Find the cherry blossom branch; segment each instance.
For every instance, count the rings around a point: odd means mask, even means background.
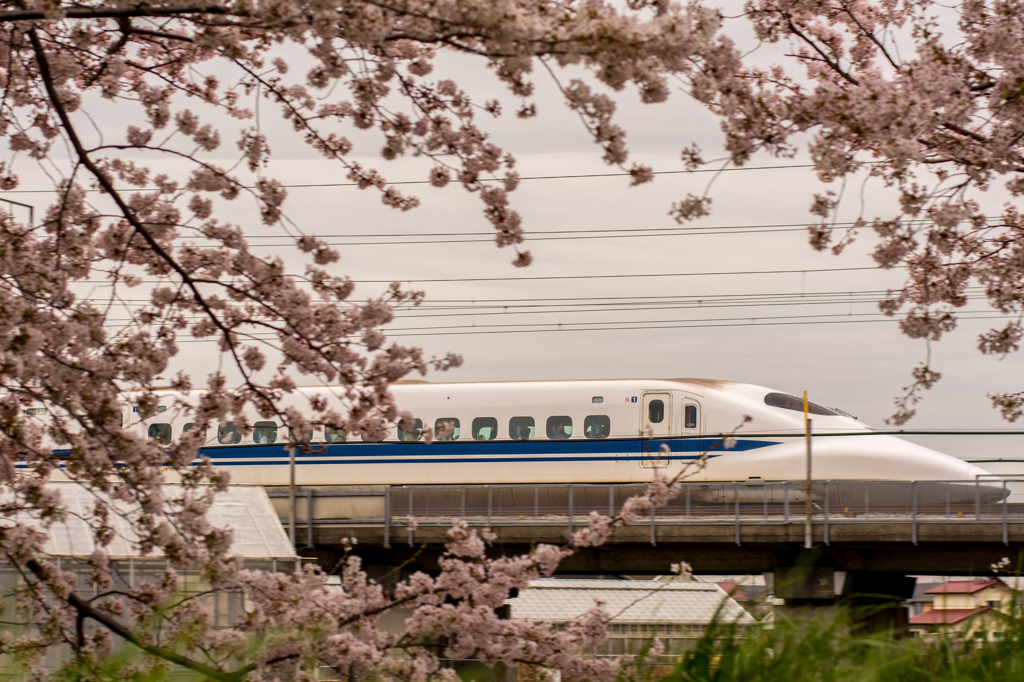
[[[162,259],[177,274],[192,293],[193,298],[220,331],[228,351],[233,357],[247,387],[255,395],[260,397],[265,404],[274,405],[275,401],[261,388],[254,383],[243,359],[233,339],[233,331],[221,321],[199,290],[198,286],[201,282],[183,269],[179,264],[150,233],[148,229],[139,221],[134,212],[124,201],[104,172],[97,167],[80,141],[59,97],[54,88],[48,62],[36,32],[32,28],[28,33],[34,47],[40,68],[40,75],[54,108],[81,162],[94,176],[107,193],[111,196],[126,219],[143,238],[156,255]]]
[[[861,32],[864,35],[875,44],[879,51],[883,56],[895,70],[900,71],[901,67],[895,60],[873,31],[864,26],[857,16],[849,3],[843,1],[842,5],[843,11],[855,24]]]
[[[174,6],[150,6],[141,4],[136,7],[127,7],[108,6],[92,8],[84,7],[60,8],[59,17],[74,19],[108,19],[146,17],[173,17],[185,15],[223,15],[237,13],[223,5],[217,4]],[[4,12],[0,12],[0,23],[36,20],[51,20],[55,18],[50,12],[32,9],[24,9]]]
[[[235,682],[243,678],[249,671],[232,673],[212,668],[202,663],[180,655],[172,650],[150,644],[139,638],[119,622],[95,608],[74,591],[70,591],[62,599],[81,616],[95,621],[123,639],[145,652],[199,673],[209,678],[223,682]],[[49,576],[49,572],[37,559],[29,559],[23,563],[41,582],[45,582]]]

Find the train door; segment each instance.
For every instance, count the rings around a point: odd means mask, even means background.
[[[672,432],[672,404],[671,393],[665,392],[652,392],[643,394],[640,430],[641,430],[641,467],[667,467],[670,463],[668,459],[661,456],[659,450],[660,443],[651,443],[646,439],[666,439]]]

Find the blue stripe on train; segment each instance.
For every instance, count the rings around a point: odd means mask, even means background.
[[[553,456],[489,458],[411,458],[337,459],[315,459],[307,456],[296,459],[297,465],[321,464],[339,464],[343,465],[360,464],[400,464],[423,463],[431,464],[444,463],[516,463],[539,462],[591,462],[606,461],[619,462],[640,461],[642,456],[558,457]],[[218,467],[267,465],[272,466],[289,464],[287,457],[286,458],[258,459],[217,460],[212,463]],[[669,459],[678,461],[698,459],[696,455],[674,456]],[[708,455],[713,458],[719,455]]]
[[[435,463],[487,462],[591,461],[635,461],[655,455],[662,444],[668,445],[674,460],[693,459],[700,455],[702,443],[697,440],[645,440],[634,439],[609,441],[564,441],[436,442],[429,445],[422,443],[348,443],[317,446],[322,452],[298,456],[298,462],[312,464]],[[217,465],[252,464],[287,464],[287,448],[276,445],[243,445],[237,446],[203,447],[200,451]],[[730,451],[747,451],[778,444],[774,441],[738,440]],[[708,454],[714,458],[726,452],[719,449]],[[242,462],[236,460],[259,460]]]
[[[592,441],[516,441],[482,442],[476,441],[421,443],[372,443],[354,442],[316,446],[321,452],[297,456],[297,464],[360,464],[568,462],[631,462],[655,456],[662,443],[667,444],[673,454],[670,459],[680,461],[696,459],[701,452],[702,442],[695,439],[657,440],[623,439]],[[216,466],[287,465],[289,460],[286,447],[276,444],[203,447],[199,453],[208,456]],[[743,452],[779,444],[771,441],[737,439],[734,447],[727,450],[718,448],[708,453],[709,457],[717,457],[732,452]],[[15,468],[26,468],[26,464],[18,463]]]

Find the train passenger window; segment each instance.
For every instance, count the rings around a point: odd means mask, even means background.
[[[405,420],[399,420],[397,427],[398,440],[402,442],[414,442],[419,440],[422,434],[423,424],[421,419],[415,418],[410,429]]]
[[[472,425],[473,440],[493,440],[497,435],[497,428],[498,426],[496,418],[490,417],[478,417],[473,420]]]
[[[440,430],[441,432],[443,425],[450,424],[452,428],[451,434],[443,437],[436,437],[436,440],[447,441],[454,440],[458,440],[460,433],[460,421],[456,418],[440,418],[435,421],[434,430],[436,435]]]
[[[48,414],[47,408],[27,408],[25,411],[27,415],[34,416],[39,416]]]
[[[596,397],[592,397],[592,403],[596,404],[603,403],[603,397],[599,396],[594,396]]]
[[[547,437],[550,439],[566,439],[570,437],[572,433],[572,420],[570,416],[553,416],[548,418],[546,427]]]
[[[534,437],[535,433],[535,420],[531,417],[513,417],[509,423],[509,434],[511,439],[516,440],[528,440]]]
[[[685,428],[690,429],[697,427],[697,406],[693,405],[686,405],[684,409],[684,422]]]
[[[584,428],[584,434],[586,438],[607,438],[610,434],[610,417],[603,415],[593,415],[585,417]]]
[[[326,443],[344,443],[346,439],[346,435],[344,431],[340,429],[336,429],[329,426],[324,426],[324,439]]]
[[[167,406],[158,406],[157,408],[157,412],[159,413],[164,412],[167,410]]]
[[[182,435],[187,433],[198,428],[196,423],[190,422],[184,425],[182,429]],[[207,437],[205,430],[202,434],[202,442],[206,443]]]
[[[149,425],[148,432],[148,437],[161,443],[168,444],[171,442],[172,434],[172,428],[170,424],[164,423],[155,423]]]
[[[651,400],[649,404],[649,414],[648,421],[651,423],[660,423],[664,421],[665,417],[665,406],[663,400]]]
[[[218,427],[218,443],[223,444],[238,444],[241,440],[241,434],[237,426],[234,422],[223,422]]]
[[[259,421],[254,424],[252,435],[253,441],[257,444],[271,444],[277,442],[278,430],[277,422],[271,421]]]
[[[386,431],[384,428],[385,420],[381,419],[379,423],[382,429],[379,432],[371,434],[362,433],[360,437],[363,442],[377,443],[383,441],[386,436]]]

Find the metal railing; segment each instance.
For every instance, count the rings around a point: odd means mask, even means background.
[[[920,525],[946,523],[1001,524],[1003,544],[1009,544],[1009,521],[1024,522],[1024,479],[1002,479],[969,481],[816,481],[812,483],[813,523],[820,527],[824,543],[830,543],[830,526],[844,524],[909,523],[912,542],[917,544]],[[567,534],[587,524],[591,512],[614,514],[629,497],[644,493],[645,484],[511,484],[450,486],[424,485],[391,486],[388,493],[393,524],[400,525],[408,518],[415,519],[417,527],[446,526],[455,518],[488,528],[518,526],[565,526]],[[742,526],[799,523],[805,522],[806,481],[763,482],[749,480],[745,482],[712,483],[683,482],[681,494],[666,505],[650,512],[644,522],[650,527],[651,545],[656,544],[656,528],[665,526],[696,525],[734,526],[736,544],[740,544],[740,530]],[[414,544],[414,529],[410,526],[407,533],[409,544]]]
[[[454,519],[464,519],[470,526],[490,528],[531,527],[564,527],[567,535],[586,525],[592,512],[614,515],[626,500],[645,491],[644,483],[612,484],[571,484],[419,485],[395,485],[376,491],[348,491],[343,488],[319,489],[302,486],[299,495],[305,497],[305,519],[297,524],[304,527],[306,545],[313,545],[313,528],[318,525],[383,526],[383,546],[389,547],[393,528],[405,526],[408,545],[415,544],[416,527],[449,527]],[[1010,523],[1024,523],[1024,478],[995,478],[972,481],[815,481],[812,485],[812,522],[828,545],[832,526],[852,524],[909,524],[912,544],[917,544],[919,528],[924,525],[967,523],[1001,525],[1003,545],[1009,543]],[[657,545],[657,528],[683,525],[733,526],[736,545],[741,543],[741,528],[760,525],[803,524],[806,520],[806,481],[752,481],[740,482],[685,482],[675,500],[647,514],[642,523],[650,527],[650,544]],[[316,514],[316,498],[382,497],[377,513],[360,518],[325,518]],[[271,492],[272,497],[282,497],[288,493]]]

